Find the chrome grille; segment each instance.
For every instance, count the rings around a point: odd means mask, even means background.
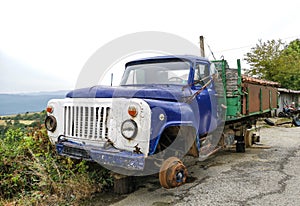
[[[108,119],[108,116],[110,109],[109,107],[98,107],[76,106],[64,106],[64,135],[66,136],[84,139],[91,139],[108,138],[108,127],[107,123]]]

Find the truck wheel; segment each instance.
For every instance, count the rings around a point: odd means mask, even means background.
[[[298,117],[294,117],[292,122],[295,126],[300,127],[300,119]]]
[[[264,120],[268,125],[273,126],[275,126],[275,124],[271,119],[267,118]]]
[[[236,152],[239,153],[245,153],[245,144],[244,137],[242,136],[237,138],[236,147]]]
[[[186,168],[180,160],[176,157],[171,157],[166,160],[163,163],[160,169],[159,175],[159,179],[161,186],[168,189],[171,188],[177,187],[185,183],[188,175],[188,172]]]
[[[245,143],[238,142],[240,143],[236,143],[236,152],[239,153],[245,153]]]

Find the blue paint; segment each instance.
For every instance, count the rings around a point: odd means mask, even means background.
[[[96,86],[88,88],[79,89],[69,92],[65,97],[72,98],[140,98],[145,99],[143,98],[157,99],[171,101],[182,101],[182,97],[189,95],[185,90],[181,92],[182,86],[178,85],[141,85],[137,86],[121,86],[117,87],[103,86]]]
[[[174,61],[179,59],[190,63],[190,70],[188,80],[189,86],[183,87],[182,85],[164,84],[146,85],[124,86],[115,87],[103,86],[96,86],[88,88],[78,89],[68,93],[65,97],[74,98],[141,98],[149,104],[152,113],[151,120],[151,133],[149,149],[149,155],[153,155],[156,149],[163,131],[170,126],[190,126],[195,128],[197,134],[196,138],[197,148],[200,148],[199,136],[211,132],[216,129],[220,122],[217,115],[217,102],[213,82],[189,103],[186,103],[186,99],[201,89],[201,85],[193,85],[194,76],[196,63],[205,65],[209,68],[210,64],[208,60],[198,57],[185,55],[183,56],[162,56],[136,60],[127,63],[126,67],[139,64],[156,63]],[[118,165],[121,167],[135,169],[139,170],[143,168],[144,164],[144,156],[130,152],[119,151],[118,153],[112,153],[107,150],[100,150],[90,149],[89,154],[91,159],[112,166]],[[59,153],[63,153],[63,145],[58,144],[57,149]],[[158,116],[162,114],[166,117],[162,121]]]
[[[150,107],[152,112],[151,119],[151,132],[149,154],[152,155],[155,151],[159,141],[161,135],[165,128],[172,126],[191,126],[197,129],[197,123],[195,120],[195,116],[194,112],[189,104],[182,102],[168,102],[159,100],[147,99],[143,99],[148,103]],[[162,122],[159,118],[160,113],[165,115],[165,118]]]
[[[143,154],[136,154],[131,152],[125,151],[121,151],[117,153],[111,153],[107,151],[103,150],[91,150],[90,153],[91,158],[95,161],[99,163],[104,165],[115,166],[130,170],[137,170],[141,171],[144,169],[145,163],[145,158]]]
[[[91,146],[75,143],[71,141],[65,141],[56,144],[57,152],[61,155],[69,156],[70,157],[79,159],[83,159],[97,162],[103,165],[111,166],[115,166],[126,169],[131,170],[136,170],[143,171],[145,163],[145,158],[143,154],[138,154],[131,152],[118,150],[112,147],[106,148],[96,148]],[[68,148],[72,148],[69,151]]]

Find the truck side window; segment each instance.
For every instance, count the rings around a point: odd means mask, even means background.
[[[210,66],[210,74],[211,76],[219,74],[218,73],[218,71],[214,63],[213,62]]]
[[[208,66],[209,65],[203,64],[196,64],[194,78],[194,82],[196,82],[195,86],[203,85],[209,81],[210,77],[210,72]]]

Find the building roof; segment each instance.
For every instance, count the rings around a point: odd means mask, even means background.
[[[292,90],[284,88],[278,88],[278,91],[284,93],[300,94],[300,90]]]
[[[255,84],[266,85],[278,87],[281,85],[277,82],[275,82],[267,80],[259,79],[251,77],[246,75],[242,75],[242,82],[257,83]]]

